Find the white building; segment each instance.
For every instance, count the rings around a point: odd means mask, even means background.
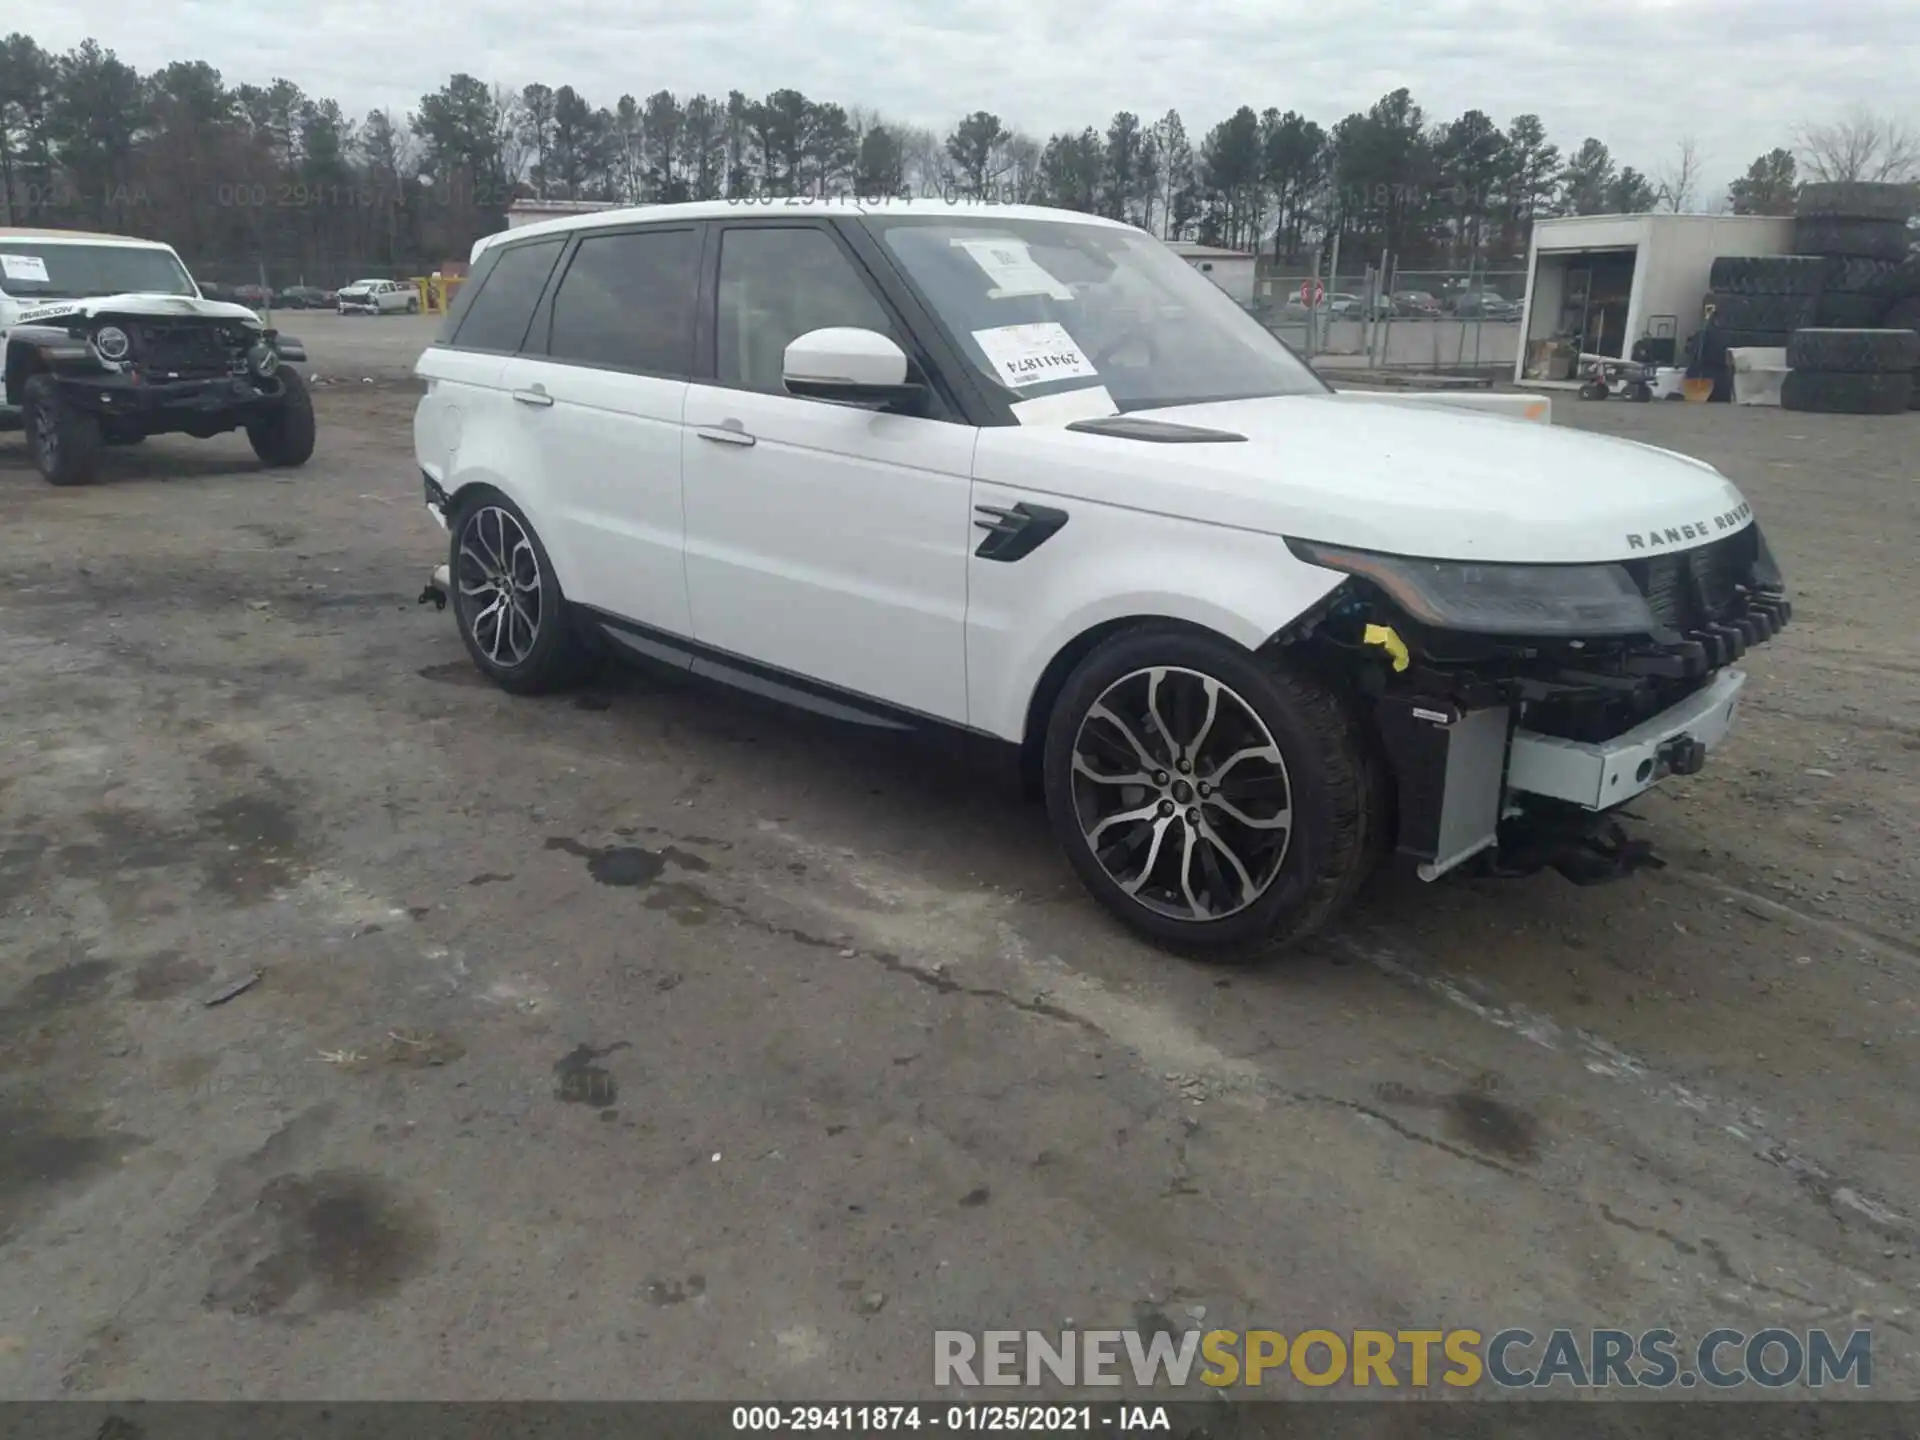
[[[545,220],[621,208],[619,202],[530,199],[516,199],[510,205],[506,215],[508,230]]]
[[[1552,218],[1535,222],[1530,251],[1521,344],[1514,362],[1514,381],[1564,381],[1571,378],[1569,357],[1576,349],[1626,359],[1638,339],[1673,337],[1677,351],[1700,328],[1712,261],[1719,256],[1774,256],[1792,253],[1793,221],[1780,217],[1674,214],[1641,214]]]
[[[1254,296],[1257,256],[1250,252],[1187,242],[1170,242],[1170,248],[1244,306],[1252,303]]]

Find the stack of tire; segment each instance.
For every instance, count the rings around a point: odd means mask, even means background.
[[[1701,375],[1714,379],[1713,401],[1722,402],[1732,399],[1732,378],[1727,352],[1736,348],[1785,348],[1794,330],[1813,324],[1829,262],[1819,255],[1730,256],[1714,259],[1710,272],[1707,322],[1699,335],[1697,357]]]
[[[1854,414],[1890,414],[1916,405],[1916,370],[1920,364],[1920,266],[1909,254],[1916,235],[1908,225],[1920,200],[1912,186],[1861,182],[1822,182],[1801,186],[1796,205],[1795,248],[1824,260],[1810,322],[1797,326],[1787,345],[1789,374],[1780,393],[1783,409]]]

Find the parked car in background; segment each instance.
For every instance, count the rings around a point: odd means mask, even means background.
[[[258,309],[269,307],[273,300],[273,293],[268,287],[257,284],[247,284],[234,287],[233,294],[234,302]]]
[[[1508,300],[1493,291],[1462,289],[1450,294],[1444,302],[1448,312],[1459,318],[1473,318],[1498,321],[1518,320],[1522,307],[1516,302]]]
[[[1404,318],[1438,318],[1442,313],[1440,303],[1436,297],[1428,292],[1417,290],[1396,291],[1391,298],[1394,316]]]
[[[341,314],[363,313],[368,314],[416,313],[420,306],[419,295],[414,286],[401,281],[374,279],[357,280],[337,293],[337,308]]]
[[[331,293],[317,287],[301,286],[291,286],[280,291],[273,302],[277,308],[292,309],[312,309],[331,308],[335,302]]]

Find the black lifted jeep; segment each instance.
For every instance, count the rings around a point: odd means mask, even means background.
[[[0,230],[0,329],[4,342],[4,391],[0,398],[0,428],[23,428],[35,465],[52,485],[81,485],[93,479],[102,447],[136,443],[153,434],[184,433],[201,439],[243,428],[260,460],[271,466],[298,466],[309,460],[315,445],[315,420],[307,384],[287,363],[307,358],[300,343],[264,325],[256,314],[242,306],[203,299],[170,247],[120,238]]]

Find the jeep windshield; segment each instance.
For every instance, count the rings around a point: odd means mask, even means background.
[[[0,239],[0,291],[19,300],[72,299],[131,293],[188,296],[196,295],[193,282],[177,257],[169,249],[153,246],[73,243],[25,238]]]
[[[1328,386],[1226,293],[1160,243],[1134,230],[1099,225],[993,216],[882,216],[867,221],[969,361],[1016,401],[1102,386],[1121,412],[1230,400],[1326,393]]]

